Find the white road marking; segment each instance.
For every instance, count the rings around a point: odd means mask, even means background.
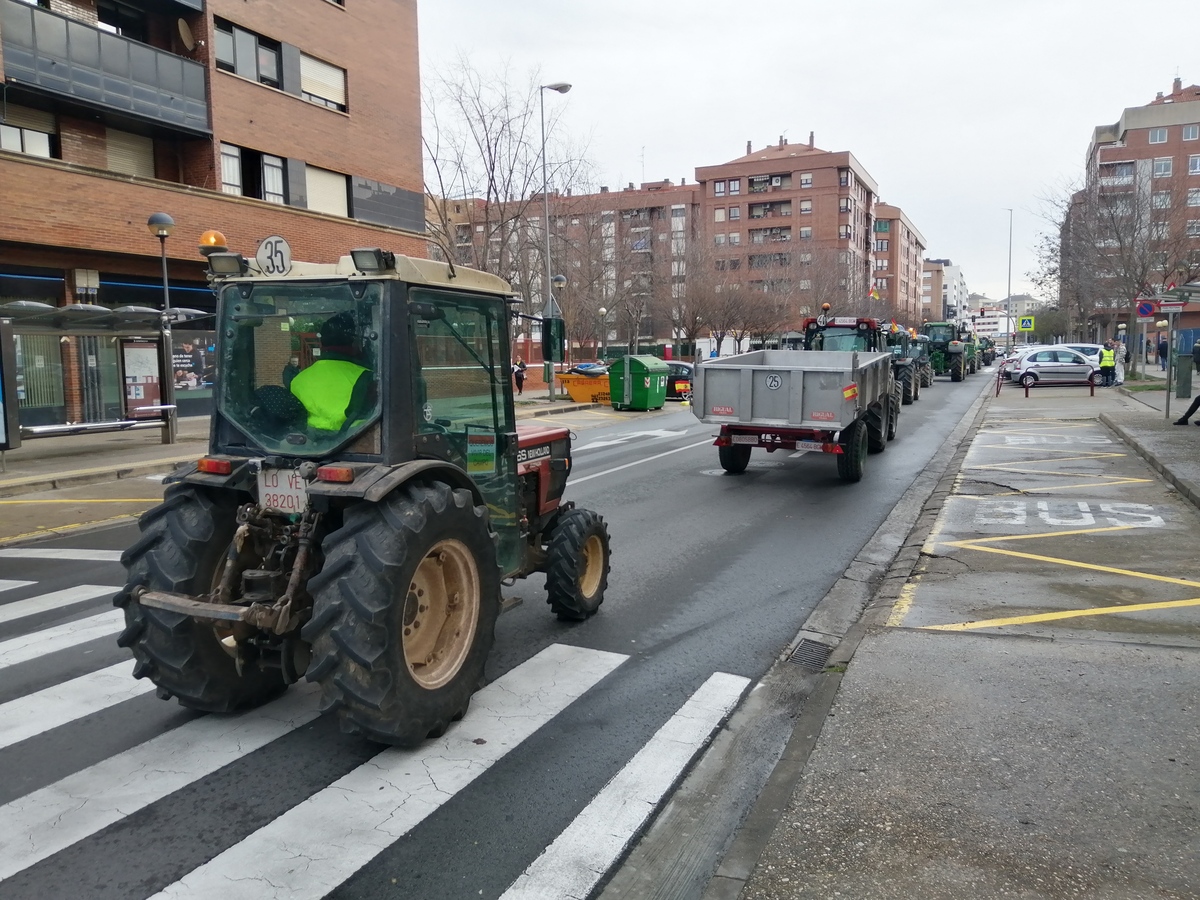
[[[688,765],[740,699],[749,679],[718,672],[714,674],[624,767],[500,898],[506,900],[576,900],[587,896],[630,843]]]
[[[0,705],[0,749],[11,745],[153,690],[156,686],[148,679],[135,679],[132,675],[132,661],[126,661],[22,697]]]
[[[285,696],[261,708],[234,716],[209,715],[194,720],[0,807],[0,881],[9,877],[223,767],[310,722],[319,715],[315,696],[317,685],[295,685]]]
[[[674,430],[658,429],[660,430],[640,431],[617,434],[611,438],[594,441],[577,448],[572,447],[572,453],[593,449],[623,444],[634,438],[641,437],[649,437],[657,439],[687,435],[687,429],[681,430]]]
[[[120,588],[115,586],[85,584],[40,595],[16,602],[0,605],[0,623],[4,623],[35,614],[106,596],[113,596]]]
[[[428,741],[416,750],[388,749],[155,895],[161,898],[212,898],[252,900],[322,898],[480,776],[515,747],[620,665],[627,656],[554,644],[474,695],[468,715],[438,740]]]
[[[644,458],[627,464],[582,477],[570,477],[569,485],[576,485],[600,477],[652,461],[680,452],[702,446],[711,445],[714,441],[710,438],[699,442],[687,445]]]
[[[0,558],[42,559],[82,561],[96,561],[119,562],[123,551],[105,550],[42,548],[29,548],[0,549]]]
[[[0,592],[11,590],[31,585],[37,583],[32,581],[10,580],[0,579]]]
[[[40,657],[46,654],[110,635],[114,636],[122,630],[125,616],[121,610],[111,610],[98,615],[70,622],[0,642],[0,669]]]

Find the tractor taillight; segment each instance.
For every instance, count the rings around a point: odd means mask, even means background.
[[[231,474],[232,470],[232,461],[227,459],[205,458],[201,458],[197,464],[198,471],[206,474],[225,475]]]
[[[317,469],[317,480],[324,482],[343,483],[351,483],[354,479],[354,471],[352,467],[338,466],[323,466]]]

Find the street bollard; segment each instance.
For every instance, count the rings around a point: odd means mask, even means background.
[[[1175,396],[1179,399],[1189,399],[1192,395],[1192,378],[1193,362],[1191,353],[1177,351],[1175,355],[1176,391]]]

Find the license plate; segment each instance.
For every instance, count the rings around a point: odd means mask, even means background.
[[[747,435],[735,434],[731,436],[731,443],[736,444],[744,444],[757,445],[759,442],[759,437],[756,435]]]
[[[304,480],[293,470],[262,467],[257,474],[259,506],[282,512],[299,514],[303,512],[307,504],[307,500]]]
[[[810,441],[795,441],[795,450],[822,451],[824,446],[822,443]]]

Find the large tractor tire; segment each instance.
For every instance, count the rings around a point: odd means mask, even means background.
[[[891,441],[896,438],[898,431],[898,423],[900,415],[901,405],[901,398],[898,391],[892,395],[886,433],[886,437],[887,441]]]
[[[236,527],[236,510],[250,498],[231,491],[210,490],[186,484],[169,486],[163,502],[146,513],[139,520],[140,537],[121,557],[127,572],[127,585],[114,599],[114,604],[124,609],[126,626],[117,643],[132,650],[136,660],[133,675],[152,679],[160,699],[176,698],[184,707],[207,712],[225,713],[261,705],[282,693],[288,687],[281,668],[260,665],[257,660],[244,658],[240,673],[235,657],[224,649],[213,626],[181,614],[141,605],[131,597],[134,587],[143,586],[153,590],[194,595],[208,593],[214,586]]]
[[[931,368],[926,368],[921,370],[920,377],[921,387],[931,387],[933,383],[933,373]]]
[[[718,446],[720,464],[725,471],[730,474],[742,474],[748,466],[751,454],[751,447],[746,445]]]
[[[913,400],[915,401],[919,400],[921,388],[922,387],[920,374],[914,371],[912,376],[913,394]]]
[[[902,371],[900,379],[902,390],[902,404],[907,405],[912,404],[916,398],[916,393],[919,389],[915,383],[914,372],[910,369],[906,369]]]
[[[868,449],[867,428],[863,420],[857,420],[842,432],[841,439],[843,453],[837,455],[838,474],[842,481],[853,483],[860,481],[863,477]]]
[[[977,362],[976,358],[972,357],[968,362],[968,374],[974,374],[978,371]]]
[[[413,747],[429,736],[439,736],[466,712],[471,697],[481,684],[500,606],[500,569],[485,506],[474,506],[472,492],[438,483],[408,483],[378,503],[360,502],[345,511],[342,527],[324,539],[325,566],[310,582],[315,611],[301,634],[312,644],[312,660],[306,676],[321,686],[323,711],[336,711],[343,731],[393,745]]]
[[[952,382],[961,382],[964,377],[964,361],[962,355],[955,355],[950,363],[949,370],[950,378]]]
[[[891,415],[891,403],[890,395],[876,404],[868,406],[864,419],[867,436],[868,449],[872,453],[879,453],[886,450],[887,436]]]
[[[582,621],[596,613],[603,601],[610,569],[610,547],[608,530],[600,515],[590,510],[575,508],[557,518],[550,535],[547,552],[547,601],[559,619],[565,621]]]

